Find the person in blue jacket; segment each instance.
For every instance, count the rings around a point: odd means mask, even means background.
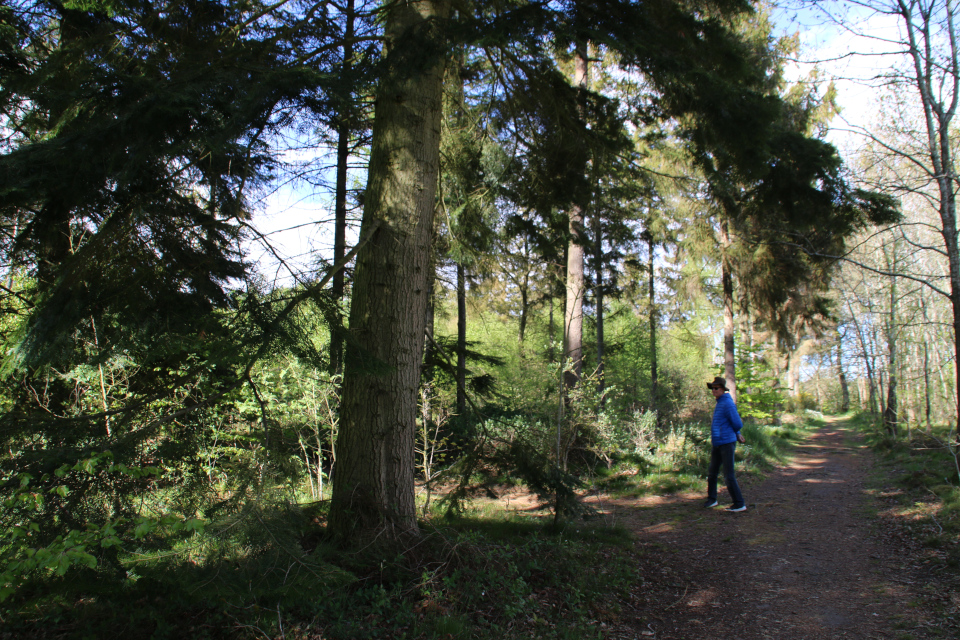
[[[711,427],[711,459],[708,471],[708,496],[704,507],[710,508],[717,505],[717,483],[720,466],[724,469],[726,484],[733,504],[725,510],[733,513],[746,511],[746,505],[736,478],[734,467],[734,455],[737,442],[746,442],[740,433],[743,423],[732,398],[728,393],[725,378],[717,376],[712,383],[706,384],[716,398],[716,405],[713,415]]]

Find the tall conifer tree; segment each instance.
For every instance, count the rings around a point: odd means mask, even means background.
[[[579,42],[592,41],[619,51],[623,67],[644,73],[656,98],[660,115],[682,120],[681,135],[688,140],[700,165],[716,185],[718,194],[736,204],[734,184],[751,184],[751,201],[775,211],[784,221],[812,220],[824,237],[845,227],[825,224],[835,218],[853,225],[866,210],[876,212],[875,202],[848,192],[839,176],[839,161],[833,148],[778,126],[784,105],[766,89],[766,67],[757,63],[756,51],[734,34],[725,16],[750,10],[747,4],[726,3],[691,9],[679,3],[575,2],[459,7],[455,22],[447,24],[445,2],[399,1],[386,6],[387,61],[379,88],[364,226],[373,239],[359,258],[350,327],[356,338],[352,357],[348,351],[342,422],[342,448],[351,458],[338,464],[351,470],[336,477],[330,524],[341,537],[382,532],[395,536],[414,533],[412,458],[405,443],[411,441],[416,415],[416,388],[426,303],[420,271],[425,270],[436,178],[437,138],[433,129],[445,43],[440,31],[503,54],[502,91],[520,107],[519,95],[543,110],[517,109],[530,119],[561,114],[566,105],[555,97],[579,95],[554,72],[544,42],[568,52]],[[509,85],[513,78],[540,79],[546,85],[569,90],[549,92],[549,105],[537,87]]]

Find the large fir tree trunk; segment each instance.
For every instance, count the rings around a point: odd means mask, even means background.
[[[724,220],[720,226],[720,240],[722,248],[721,268],[722,274],[723,306],[724,348],[724,374],[729,392],[735,403],[737,399],[735,361],[735,335],[733,301],[733,286],[729,253],[731,243],[727,224]]]
[[[570,239],[567,250],[566,303],[564,313],[564,358],[572,365],[564,372],[565,389],[571,389],[579,383],[582,375],[583,347],[583,306],[585,289],[584,266],[584,206],[579,202],[571,207],[568,214]],[[585,44],[577,47],[575,76],[574,80],[578,87],[586,89],[588,80],[588,64]]]
[[[382,540],[395,540],[418,533],[414,500],[414,448],[418,391],[429,290],[434,209],[439,160],[439,146],[444,47],[442,24],[450,7],[447,0],[414,0],[391,3],[385,11],[385,66],[378,89],[362,233],[371,237],[357,255],[350,319],[351,340],[346,351],[340,434],[337,445],[338,471],[334,478],[329,528],[342,541],[365,539],[382,534]]]

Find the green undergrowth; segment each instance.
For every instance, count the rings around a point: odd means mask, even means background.
[[[668,430],[656,443],[644,452],[622,457],[607,467],[600,467],[595,471],[594,487],[618,497],[635,497],[703,489],[710,455],[710,425],[693,423]],[[742,431],[747,442],[736,447],[738,476],[762,476],[776,464],[784,461],[789,454],[791,446],[820,424],[816,419],[775,426],[746,423]]]
[[[284,508],[263,509],[256,518],[235,522],[229,532],[200,532],[177,554],[161,556],[127,554],[120,567],[76,568],[63,575],[29,583],[0,605],[3,628],[17,638],[350,638],[466,639],[471,638],[597,638],[601,621],[618,616],[620,595],[637,581],[637,562],[629,560],[629,534],[583,520],[558,527],[507,516],[427,521],[420,539],[402,549],[346,551],[325,542],[321,530],[311,523],[311,514],[297,515]]]
[[[467,508],[464,516],[448,520],[437,505],[422,525],[423,536],[404,548],[345,550],[324,541],[325,502],[299,506],[278,498],[253,500],[240,510],[193,530],[178,530],[176,538],[135,547],[136,541],[113,547],[116,553],[88,563],[74,563],[61,575],[54,571],[32,573],[0,606],[0,627],[17,638],[285,638],[363,639],[367,638],[452,639],[521,638],[572,639],[601,637],[601,625],[616,623],[629,590],[641,581],[628,532],[604,526],[603,520],[579,517],[557,527],[548,515],[507,513],[496,506]],[[704,425],[692,425],[657,440],[643,455],[627,456],[596,472],[593,483],[609,493],[634,494],[702,488],[709,452],[709,433]],[[741,474],[760,474],[787,454],[790,443],[803,436],[804,426],[767,427],[750,425],[743,430],[749,443],[738,448]]]
[[[857,428],[877,455],[879,464],[873,479],[873,490],[885,503],[895,505],[886,511],[885,517],[928,549],[934,550],[930,555],[938,561],[944,562],[954,570],[960,568],[960,473],[955,432],[948,426],[934,426],[930,429],[912,429],[908,434],[904,428],[894,437],[868,415],[861,414],[851,418],[849,422]]]

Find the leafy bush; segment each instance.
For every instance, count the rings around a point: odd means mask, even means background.
[[[62,576],[76,567],[109,571],[119,569],[116,551],[125,544],[132,545],[147,538],[163,537],[169,540],[176,539],[181,532],[189,534],[202,531],[205,523],[197,518],[184,518],[176,514],[139,515],[133,518],[117,515],[102,522],[90,522],[82,529],[69,529],[51,539],[40,537],[41,526],[36,515],[43,512],[50,497],[67,498],[72,478],[99,474],[119,474],[137,478],[157,475],[160,471],[155,467],[137,469],[111,463],[112,454],[105,452],[82,461],[73,466],[64,465],[54,472],[54,481],[44,477],[46,489],[38,488],[29,474],[19,475],[19,488],[4,501],[4,537],[0,547],[0,602],[8,599],[25,583],[32,579],[43,579],[51,575]],[[100,566],[106,561],[113,566]]]
[[[762,423],[777,422],[785,405],[785,395],[772,369],[754,347],[753,351],[745,350],[737,367],[737,383],[738,389],[737,406],[741,417]]]

